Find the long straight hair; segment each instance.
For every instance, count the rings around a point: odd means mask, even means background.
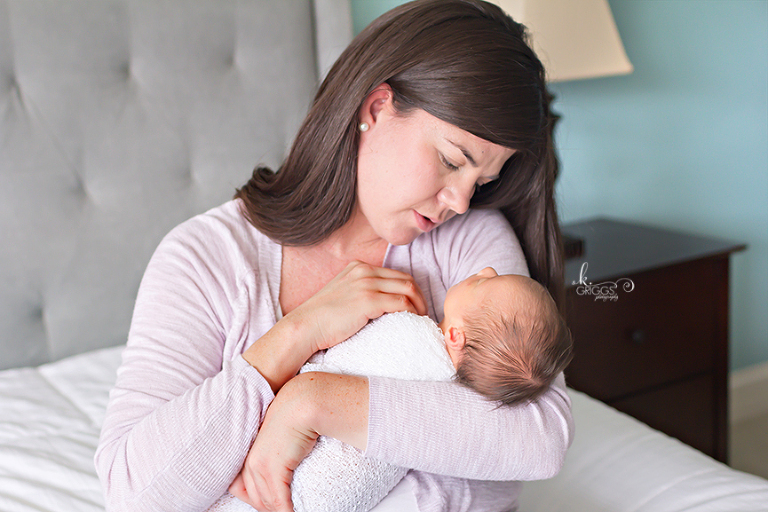
[[[395,109],[402,114],[417,108],[492,143],[518,150],[504,165],[498,179],[477,189],[470,203],[471,208],[499,208],[511,224],[523,248],[532,277],[544,285],[562,309],[564,293],[562,247],[554,199],[554,186],[558,168],[552,135],[556,118],[550,111],[551,97],[546,88],[544,67],[529,46],[525,29],[495,5],[479,0],[417,0],[397,7],[378,18],[358,35],[336,61],[318,91],[288,155],[277,173],[266,167],[257,167],[248,183],[237,191],[236,197],[243,201],[247,218],[257,229],[284,245],[307,246],[319,243],[350,220],[355,205],[358,144],[358,112],[365,99],[379,84],[386,83],[392,88]]]

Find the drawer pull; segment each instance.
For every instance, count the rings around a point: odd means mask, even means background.
[[[631,331],[630,336],[631,339],[635,344],[640,345],[645,343],[647,339],[647,334],[645,330],[641,329],[635,329]]]

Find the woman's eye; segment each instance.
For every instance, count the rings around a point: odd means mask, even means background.
[[[497,176],[490,178],[486,178],[477,182],[476,187],[477,188],[481,187],[490,183],[492,183],[498,179],[498,176]]]
[[[459,169],[459,167],[453,164],[446,160],[446,158],[441,155],[441,159],[444,166],[451,170],[455,171]]]

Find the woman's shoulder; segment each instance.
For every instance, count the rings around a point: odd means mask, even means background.
[[[270,258],[280,254],[280,247],[251,225],[241,210],[240,200],[234,199],[197,215],[177,225],[166,235],[158,247],[157,252],[174,254],[207,262],[220,262],[235,266],[255,267],[266,258]]]
[[[233,199],[194,216],[182,222],[173,228],[166,237],[173,238],[193,238],[197,236],[201,233],[208,235],[224,235],[228,233],[232,233],[243,229],[248,222],[240,209],[239,200]]]
[[[490,229],[514,236],[514,232],[508,222],[500,211],[496,209],[476,209],[472,208],[462,215],[457,215],[450,219],[435,230],[435,234],[454,236],[458,234],[468,234],[476,232],[477,228],[485,230]]]
[[[519,247],[519,243],[511,226],[499,210],[492,209],[471,209],[464,214],[455,216],[429,233],[427,237],[422,237],[421,243],[427,243],[433,246],[435,252],[462,252],[471,248],[480,248],[492,244],[502,243],[515,247]]]
[[[471,209],[464,214],[456,216],[434,230],[421,240],[417,239],[417,243],[424,246],[420,252],[426,249],[433,254],[444,274],[445,282],[449,286],[490,265],[499,273],[528,275],[527,267],[522,249],[512,227],[500,211],[493,209]]]

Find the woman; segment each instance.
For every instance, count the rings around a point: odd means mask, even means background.
[[[477,0],[423,0],[401,6],[379,18],[350,44],[322,84],[291,151],[277,174],[260,167],[232,201],[180,225],[163,240],[148,267],[138,295],[127,348],[109,406],[96,459],[110,510],[204,510],[231,486],[238,496],[262,510],[290,510],[290,474],[320,434],[338,438],[381,460],[414,469],[409,475],[421,510],[509,510],[515,506],[520,480],[547,478],[558,472],[571,435],[570,407],[562,376],[536,404],[501,409],[454,383],[418,383],[317,373],[295,374],[312,353],[339,343],[381,314],[403,309],[441,319],[444,294],[451,285],[489,265],[503,273],[528,274],[546,286],[562,306],[562,260],[553,193],[556,166],[551,137],[553,123],[541,64],[526,44],[523,29],[494,6]]]

